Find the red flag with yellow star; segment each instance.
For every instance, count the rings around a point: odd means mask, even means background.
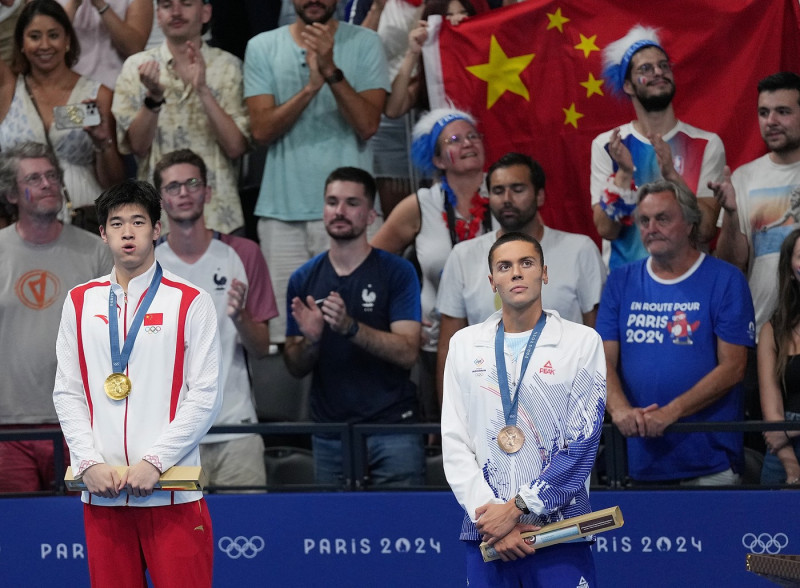
[[[589,190],[591,142],[595,136],[636,117],[629,99],[613,97],[602,78],[602,49],[638,23],[658,28],[661,40],[674,67],[676,94],[673,103],[678,119],[721,136],[730,166],[736,167],[765,153],[756,118],[757,80],[781,70],[800,72],[800,11],[797,0],[671,0],[667,5],[631,0],[528,0],[466,20],[454,28],[445,23],[425,49],[426,70],[432,107],[445,106],[444,99],[476,116],[486,137],[487,166],[509,150],[525,152],[541,162],[546,174],[546,203],[541,212],[548,226],[597,237],[592,220]]]

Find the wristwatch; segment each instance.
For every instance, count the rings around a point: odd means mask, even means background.
[[[344,80],[344,75],[341,69],[336,68],[331,75],[325,78],[325,82],[331,85],[340,82]]]
[[[352,338],[356,335],[359,330],[359,324],[357,320],[353,319],[350,326],[346,332],[344,333],[344,337],[348,339]]]
[[[522,513],[526,515],[530,514],[530,511],[521,496],[519,494],[514,497],[514,503],[517,508],[522,511]]]
[[[157,112],[160,108],[167,100],[163,97],[159,102],[149,96],[145,96],[144,101],[144,106],[152,111]]]

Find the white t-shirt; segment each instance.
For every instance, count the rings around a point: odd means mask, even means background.
[[[606,275],[606,271],[597,247],[587,236],[569,233],[545,227],[541,243],[548,271],[548,284],[542,286],[542,307],[556,310],[562,317],[577,323],[582,323],[582,314],[591,311],[599,302]],[[458,318],[467,318],[469,324],[481,323],[501,306],[500,299],[492,290],[488,281],[488,252],[498,236],[493,232],[455,246],[446,263],[438,289],[437,308],[439,313]]]
[[[796,227],[800,213],[800,206],[794,211],[791,206],[791,196],[794,191],[800,191],[800,162],[786,165],[775,164],[767,154],[738,168],[733,174],[731,180],[735,190],[741,232],[746,236],[751,246],[748,274],[748,280],[754,304],[757,334],[774,311],[778,296],[778,267],[780,247],[786,236]]]
[[[234,278],[248,285],[248,305],[253,307],[254,320],[266,320],[258,315],[266,314],[266,319],[273,317],[278,314],[270,282],[266,288],[253,289],[242,259],[234,248],[218,239],[213,239],[201,258],[193,264],[186,263],[176,255],[167,242],[162,242],[156,249],[156,257],[163,267],[202,288],[211,295],[216,311],[219,328],[221,349],[220,358],[220,380],[223,384],[223,406],[214,424],[253,424],[258,422],[253,399],[244,349],[233,321],[227,315],[228,292]],[[239,434],[205,435],[201,443],[220,442],[243,436]],[[256,244],[252,243],[255,251],[260,257],[261,253]],[[266,297],[267,303],[255,298],[259,296]]]

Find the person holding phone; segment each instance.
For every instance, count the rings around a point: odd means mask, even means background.
[[[64,184],[73,209],[91,204],[102,190],[121,181],[124,176],[124,168],[116,146],[115,123],[110,111],[112,92],[101,84],[79,75],[71,70],[80,53],[79,42],[65,11],[56,0],[35,0],[23,8],[15,29],[14,40],[14,58],[11,66],[0,60],[0,149],[5,150],[23,141],[37,141],[51,146],[64,172]],[[95,104],[100,120],[96,125],[61,128],[56,123],[55,108],[83,103]],[[62,213],[62,220],[69,220],[69,213]]]

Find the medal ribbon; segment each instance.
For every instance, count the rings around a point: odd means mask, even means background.
[[[117,299],[112,285],[109,296],[109,328],[112,369],[113,373],[122,373],[128,363],[136,337],[145,315],[157,292],[162,275],[161,265],[156,262],[156,269],[145,296],[133,319],[121,352],[119,342],[117,307]]]
[[[504,353],[504,326],[501,318],[495,341],[495,351],[499,390],[503,407],[506,425],[516,426],[519,397],[519,390],[521,386],[523,377],[546,321],[546,316],[543,311],[527,342],[523,357],[520,375],[512,402],[509,386]]]

